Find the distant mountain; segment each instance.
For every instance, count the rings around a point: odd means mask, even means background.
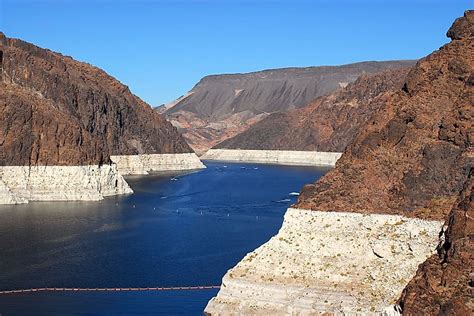
[[[182,131],[185,138],[192,147],[199,152],[203,152],[220,142],[245,130],[251,125],[274,112],[282,112],[302,107],[318,97],[334,91],[345,86],[364,74],[373,74],[389,69],[397,69],[412,66],[416,61],[387,61],[383,62],[364,62],[338,66],[325,66],[317,67],[276,69],[242,74],[213,75],[205,77],[190,91],[185,95],[165,106],[158,108],[159,112],[164,113],[171,122]]]
[[[346,87],[316,99],[303,108],[283,113],[275,113],[268,116],[245,131],[216,145],[214,148],[229,149],[285,150],[342,152],[347,145],[360,130],[364,128],[373,113],[383,106],[389,95],[395,91],[401,89],[405,78],[410,68],[400,68],[384,71],[377,74],[360,76],[355,82],[350,83]]]

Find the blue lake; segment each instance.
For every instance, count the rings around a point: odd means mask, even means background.
[[[271,238],[280,228],[286,208],[297,200],[289,192],[299,192],[302,186],[321,177],[328,170],[319,168],[206,162],[207,169],[186,175],[133,177],[126,179],[136,193],[132,195],[108,198],[100,202],[36,203],[14,206],[0,206],[0,290],[52,287],[100,288],[105,287],[163,287],[174,286],[219,285],[223,275],[245,255]],[[200,315],[209,299],[217,294],[217,290],[145,292],[99,292],[63,293],[58,292],[0,295],[0,315],[78,315],[183,314]]]

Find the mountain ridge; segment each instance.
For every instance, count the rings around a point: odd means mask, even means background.
[[[157,110],[165,115],[169,121],[180,129],[191,147],[201,153],[218,143],[241,132],[270,114],[274,112],[281,112],[302,107],[317,97],[326,94],[342,87],[355,80],[361,75],[367,73],[376,73],[389,68],[401,68],[405,66],[414,64],[414,61],[384,61],[380,62],[363,62],[338,66],[324,66],[318,67],[274,69],[240,74],[211,75],[203,78],[185,95]]]
[[[399,68],[401,69],[387,70],[373,75],[362,75],[355,81],[345,87],[323,96],[319,97],[304,107],[283,113],[273,113],[243,132],[218,144],[212,148],[226,149],[273,150],[315,151],[326,152],[342,152],[346,146],[369,119],[373,112],[380,108],[392,90],[401,89],[409,68]]]

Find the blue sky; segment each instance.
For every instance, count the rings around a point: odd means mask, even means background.
[[[297,66],[334,65],[369,60],[411,59],[423,57],[448,41],[445,34],[451,23],[467,9],[474,7],[474,1],[382,1],[322,1],[276,0],[166,1],[62,0],[27,1],[23,0],[0,0],[0,28],[8,37],[16,37],[98,66],[129,86],[134,93],[152,105],[166,103],[185,93],[202,77],[209,74],[243,72],[272,68]]]

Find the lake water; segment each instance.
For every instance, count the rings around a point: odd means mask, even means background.
[[[0,206],[0,290],[52,287],[98,288],[103,287],[154,287],[212,285],[220,285],[222,276],[246,254],[261,245],[276,234],[281,225],[286,208],[297,200],[290,192],[299,192],[302,186],[322,176],[328,170],[319,168],[206,162],[207,169],[194,173],[177,176],[157,176],[135,177],[127,179],[135,194],[108,198],[100,202],[40,202],[14,206]],[[208,300],[217,294],[217,290],[146,292],[92,292],[70,293],[50,292],[0,295],[0,315],[94,315],[201,314]]]

